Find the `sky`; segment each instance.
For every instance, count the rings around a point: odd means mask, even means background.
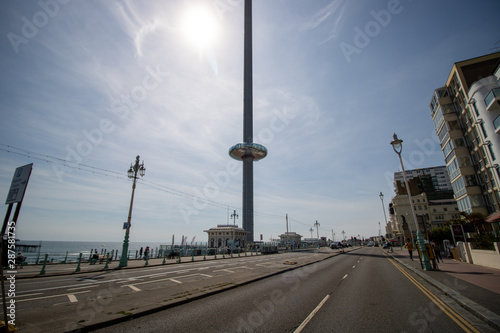
[[[171,242],[172,235],[207,242],[207,230],[219,224],[242,224],[242,164],[228,157],[229,148],[243,139],[243,0],[95,1],[44,0],[38,1],[8,1],[0,12],[0,119],[0,191],[6,199],[16,167],[34,163],[14,235],[21,240],[123,241],[123,223],[127,220],[133,183],[126,173],[138,154],[146,169],[145,177],[137,179],[130,232],[130,241]],[[488,0],[469,1],[461,0],[377,0],[371,1],[323,0],[253,0],[253,121],[254,141],[268,148],[268,157],[254,164],[254,240],[269,240],[286,231],[286,215],[289,230],[307,237],[368,237],[386,233],[384,211],[394,195],[393,176],[402,167],[390,144],[394,132],[404,141],[402,154],[406,170],[445,165],[428,107],[433,91],[444,85],[454,63],[500,50],[500,1]],[[0,213],[4,218],[8,206],[3,204]],[[238,217],[235,221],[229,217],[235,210]],[[384,194],[383,206],[378,193]]]

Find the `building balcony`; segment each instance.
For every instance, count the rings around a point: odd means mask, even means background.
[[[500,111],[500,88],[496,88],[491,90],[484,100],[488,111]]]
[[[495,133],[497,134],[500,134],[500,115],[498,116],[497,116],[495,120],[494,119],[493,123],[495,129]]]

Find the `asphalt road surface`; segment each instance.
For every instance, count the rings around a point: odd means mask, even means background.
[[[28,279],[20,279],[16,281],[16,326],[24,332],[64,332],[82,328],[86,329],[102,322],[122,321],[130,316],[138,316],[174,306],[180,302],[185,302],[246,283],[291,269],[300,265],[314,262],[339,253],[335,251],[325,248],[320,250],[262,256],[252,256],[222,260],[211,260],[168,265],[143,267],[135,269],[112,270],[71,275]]]
[[[392,260],[385,256],[380,248],[365,248],[333,257],[323,261],[197,300],[159,312],[102,329],[97,332],[283,332],[480,332],[470,323],[477,320],[450,301],[444,302],[435,296],[438,292],[423,282],[414,278]]]

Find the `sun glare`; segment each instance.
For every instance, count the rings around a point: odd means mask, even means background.
[[[212,43],[215,39],[216,35],[216,23],[212,12],[208,9],[200,7],[195,8],[191,8],[187,13],[185,17],[184,22],[183,29],[189,41],[195,45],[199,47],[203,47],[207,46]]]

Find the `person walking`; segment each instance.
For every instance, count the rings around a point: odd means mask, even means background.
[[[145,250],[144,251],[144,260],[147,260],[149,257],[149,253],[150,249],[149,251],[149,246],[146,246]]]
[[[408,241],[407,241],[405,245],[405,246],[407,249],[409,253],[410,258],[413,262],[413,250],[414,248],[412,242]]]
[[[440,243],[433,242],[433,248],[435,255],[436,260],[438,263],[443,261],[441,254],[441,248],[439,244]]]

